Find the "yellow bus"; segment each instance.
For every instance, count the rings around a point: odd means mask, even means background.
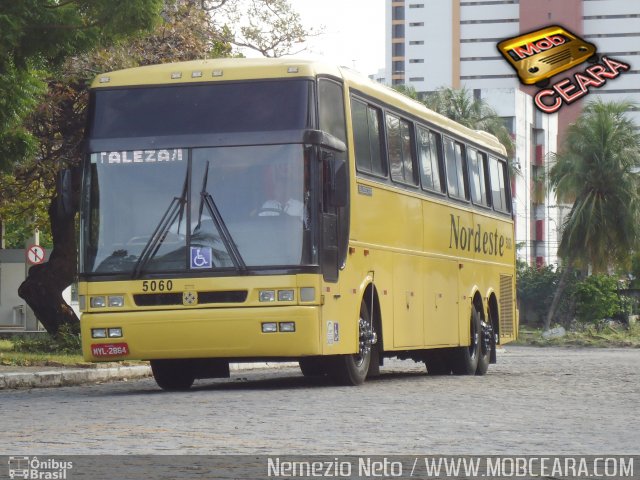
[[[465,128],[390,89],[343,68],[292,59],[218,59],[133,68],[97,76],[91,90],[81,208],[79,283],[83,353],[87,361],[149,360],[158,385],[164,389],[189,389],[196,379],[229,376],[229,362],[264,361],[298,361],[304,376],[327,375],[340,384],[358,385],[378,373],[385,358],[396,357],[424,362],[429,374],[484,374],[496,358],[496,346],[516,339],[515,258],[509,175],[504,149],[493,136]]]

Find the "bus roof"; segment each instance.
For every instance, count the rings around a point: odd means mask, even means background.
[[[504,156],[507,152],[494,135],[485,132],[472,130],[427,108],[421,103],[389,87],[374,81],[346,67],[342,67],[315,61],[283,57],[275,59],[225,58],[162,64],[131,68],[105,73],[97,76],[91,85],[92,89],[108,88],[128,86],[162,85],[241,80],[302,77],[313,78],[319,75],[329,75],[343,79],[347,86],[418,117],[487,148]]]

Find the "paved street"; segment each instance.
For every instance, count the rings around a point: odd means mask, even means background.
[[[380,378],[359,387],[339,387],[303,378],[297,369],[289,368],[235,372],[230,380],[200,380],[191,392],[163,393],[152,379],[77,387],[0,391],[2,410],[1,453],[6,455],[61,454],[230,454],[351,454],[459,454],[562,454],[637,453],[640,442],[640,422],[637,415],[640,398],[640,350],[506,347],[485,377],[432,377],[425,375],[424,365],[391,360]]]

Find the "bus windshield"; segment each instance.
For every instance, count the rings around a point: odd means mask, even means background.
[[[244,268],[259,268],[279,266],[292,267],[316,263],[312,253],[310,224],[308,159],[301,144],[100,152],[91,154],[86,178],[82,235],[84,255],[82,273],[129,274],[238,270],[238,258]]]

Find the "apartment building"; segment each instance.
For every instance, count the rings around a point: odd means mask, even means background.
[[[519,258],[533,265],[557,264],[558,230],[568,209],[566,205],[557,205],[554,194],[545,186],[550,154],[557,151],[566,127],[576,119],[581,109],[581,101],[562,107],[556,115],[543,114],[534,107],[532,97],[539,89],[521,85],[513,68],[504,60],[497,48],[497,43],[505,39],[557,23],[596,46],[598,55],[614,58],[631,65],[631,69],[600,88],[592,88],[585,99],[590,100],[599,96],[606,101],[628,99],[640,104],[640,2],[625,0],[386,0],[386,77],[389,84],[409,84],[419,92],[433,91],[441,87],[466,88],[487,101],[507,122],[517,146],[513,162],[521,170],[514,183],[514,204],[516,216],[516,240],[520,246],[518,252]],[[640,126],[640,110],[634,110],[629,114]]]

